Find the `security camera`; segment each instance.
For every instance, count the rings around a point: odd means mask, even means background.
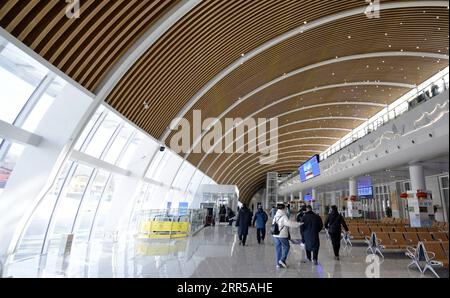
[[[165,151],[165,146],[160,146],[160,151],[163,152]]]

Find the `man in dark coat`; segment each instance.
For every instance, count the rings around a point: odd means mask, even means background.
[[[238,244],[245,246],[246,241],[248,233],[248,229],[252,222],[252,218],[253,216],[252,212],[248,209],[246,205],[244,204],[242,208],[239,211],[236,222],[236,226],[238,227],[238,232],[240,243]]]
[[[313,212],[311,206],[306,206],[306,212],[302,219],[303,224],[300,228],[305,242],[305,248],[308,260],[311,261],[311,255],[315,265],[318,265],[318,256],[320,245],[319,233],[323,228],[323,223],[321,217]]]
[[[296,220],[298,222],[302,222],[302,219],[304,215],[306,212],[306,205],[302,205],[300,208],[299,212],[297,213]],[[301,228],[300,230],[301,242],[304,246],[305,240],[304,242],[304,238]]]
[[[339,255],[341,238],[342,226],[347,233],[349,230],[344,218],[342,216],[338,211],[337,206],[331,206],[331,211],[327,218],[325,222],[325,229],[327,229],[331,240],[336,260],[339,260]]]

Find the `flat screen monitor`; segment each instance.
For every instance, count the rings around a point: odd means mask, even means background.
[[[370,186],[366,187],[364,187],[358,188],[358,197],[363,198],[373,198],[373,188]]]
[[[299,167],[300,181],[305,182],[311,179],[320,175],[319,161],[319,157],[320,156],[316,155],[304,163]]]
[[[305,195],[304,196],[304,201],[311,201],[312,199],[312,195],[311,194],[307,194]]]

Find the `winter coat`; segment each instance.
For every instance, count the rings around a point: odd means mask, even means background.
[[[241,208],[238,213],[236,221],[236,225],[238,228],[238,234],[241,235],[247,235],[248,233],[248,229],[251,224],[252,219],[253,215],[251,211],[247,208]]]
[[[331,212],[327,217],[325,223],[325,229],[327,229],[329,234],[338,234],[340,235],[342,231],[342,227],[343,225],[345,231],[349,230],[344,218],[343,219],[342,215],[337,212]]]
[[[256,227],[257,229],[261,229],[265,228],[268,217],[266,213],[261,209],[259,209],[255,214],[253,220],[253,224],[254,226],[256,221]]]
[[[303,236],[303,240],[305,241],[305,246],[306,250],[311,251],[319,248],[320,246],[319,232],[323,229],[323,223],[321,217],[310,210],[309,212],[306,212],[302,218],[303,225],[301,227],[301,232]]]
[[[291,222],[288,218],[286,214],[286,211],[279,209],[275,215],[275,216],[272,222],[272,226],[275,222],[278,224],[279,230],[280,231],[279,235],[273,235],[273,237],[280,238],[289,238],[289,228],[298,228],[300,225],[300,223]]]

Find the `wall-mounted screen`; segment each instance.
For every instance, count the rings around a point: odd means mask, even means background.
[[[311,179],[320,175],[319,161],[319,157],[320,156],[316,155],[314,156],[299,167],[300,181],[305,182]]]
[[[312,199],[312,195],[311,194],[307,194],[305,195],[304,196],[304,201],[311,201]]]
[[[369,187],[366,187],[358,188],[358,197],[363,198],[373,198],[373,189],[370,185]]]

